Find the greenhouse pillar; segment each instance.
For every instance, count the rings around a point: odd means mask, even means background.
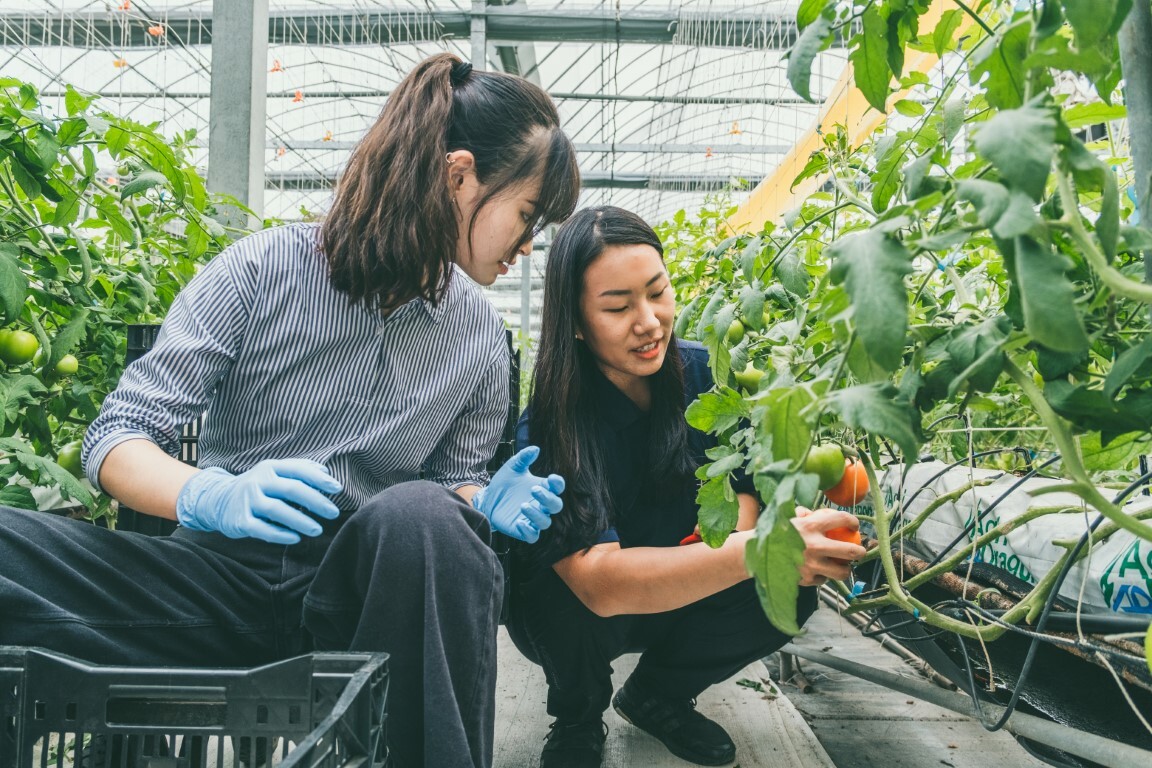
[[[1147,45],[1152,36],[1152,4],[1144,0],[1134,4],[1119,34],[1122,70],[1125,82],[1125,97],[1128,113],[1129,138],[1135,181],[1136,200],[1140,226],[1149,227],[1152,223],[1152,135],[1148,128],[1152,119],[1152,54]],[[1146,280],[1152,283],[1152,252],[1144,254]]]
[[[486,12],[487,0],[472,0],[471,30],[471,64],[478,69],[486,69],[487,47],[487,21]]]
[[[213,0],[213,15],[208,176],[208,188],[214,192],[231,195],[259,215],[263,209],[268,35],[268,1],[264,0],[238,3],[233,0]],[[226,209],[221,216],[224,223],[236,226],[248,226],[247,215],[239,211]]]

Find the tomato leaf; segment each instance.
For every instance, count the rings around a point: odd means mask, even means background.
[[[810,92],[811,69],[813,61],[818,53],[831,44],[833,23],[827,14],[823,13],[804,28],[796,42],[786,55],[788,61],[787,78],[792,88],[800,97],[809,102],[815,102]]]
[[[720,476],[716,476],[701,485],[696,498],[701,537],[711,548],[720,546],[737,524],[739,516],[739,503],[727,473]]]
[[[889,371],[895,370],[900,363],[908,327],[907,307],[908,297],[903,278],[912,271],[911,257],[901,243],[874,229],[843,237],[829,248],[833,259],[830,277],[834,284],[844,284],[852,301],[854,319],[858,334],[870,357]]]
[[[857,385],[829,393],[827,400],[829,408],[839,414],[840,418],[850,427],[889,438],[899,446],[907,462],[916,461],[919,449],[924,441],[918,412],[910,405],[897,399],[898,391],[889,383],[877,383]]]
[[[955,34],[963,19],[964,13],[959,9],[949,9],[942,13],[933,34],[933,48],[938,56],[942,56],[952,49]]]
[[[9,483],[0,487],[0,505],[21,509],[32,510],[37,510],[37,504],[29,488],[22,486]]]
[[[1152,355],[1152,335],[1147,335],[1138,343],[1120,353],[1106,375],[1103,387],[1103,391],[1106,397],[1114,398],[1121,388]]]
[[[796,620],[796,604],[799,594],[800,569],[804,559],[804,541],[791,521],[795,514],[797,490],[794,476],[786,476],[776,487],[773,496],[765,500],[767,506],[758,523],[756,540],[750,542],[745,552],[746,568],[755,577],[756,590],[768,619],[781,632],[791,635],[800,634],[801,630]]]
[[[16,376],[0,377],[0,429],[19,420],[22,407],[36,404],[39,397],[46,394],[47,390],[37,377],[26,374]]]
[[[1065,274],[1073,265],[1070,259],[1047,244],[1043,245],[1032,237],[1022,236],[1014,238],[1010,254],[1005,254],[1010,276],[1020,296],[1025,328],[1039,343],[1058,351],[1076,353],[1086,348],[1089,342],[1075,301],[1077,294],[1075,288]]]
[[[974,141],[977,150],[994,165],[1008,184],[1027,193],[1034,201],[1039,201],[1043,196],[1055,150],[1057,119],[1053,109],[1028,106],[1002,112],[978,127]]]
[[[1102,41],[1104,37],[1115,33],[1131,8],[1132,0],[1061,0],[1066,18],[1074,33],[1077,48],[1084,49],[1093,47]]]
[[[739,393],[725,386],[718,386],[715,391],[701,394],[699,398],[687,407],[686,419],[691,426],[703,432],[722,432],[734,426],[742,419],[747,418],[750,414],[750,406]]]
[[[869,104],[878,111],[885,112],[885,103],[889,93],[889,84],[892,74],[888,59],[887,24],[875,5],[867,7],[862,16],[862,31],[854,36],[850,44],[852,49],[848,59],[852,63],[855,82]]]
[[[123,185],[121,189],[120,198],[122,201],[133,195],[136,195],[156,186],[165,185],[166,181],[165,175],[155,171],[145,171],[140,173]]]
[[[800,385],[772,390],[759,400],[753,411],[753,421],[762,436],[770,439],[772,457],[774,461],[798,462],[805,454],[811,441],[811,430],[804,414],[805,409],[812,404],[814,398],[810,391]]]
[[[29,279],[21,268],[20,251],[16,244],[0,242],[0,303],[4,310],[7,321],[11,322],[20,315],[28,293]]]
[[[987,100],[990,105],[999,109],[1010,109],[1022,106],[1025,92],[1024,83],[1026,70],[1024,64],[1024,59],[1028,52],[1028,43],[1032,24],[1026,18],[1013,24],[1002,32],[985,40],[972,55],[969,73],[971,84],[976,85],[986,78],[983,84]]]

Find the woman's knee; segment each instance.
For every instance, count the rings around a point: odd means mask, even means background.
[[[360,507],[348,522],[363,532],[394,536],[426,535],[437,534],[441,536],[447,531],[466,528],[488,541],[487,519],[456,493],[429,481],[411,481],[392,486],[377,494]]]

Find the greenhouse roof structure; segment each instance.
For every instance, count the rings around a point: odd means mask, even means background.
[[[36,84],[48,105],[61,104],[66,85],[99,95],[106,110],[158,124],[169,137],[194,129],[198,166],[242,164],[248,148],[236,154],[237,139],[223,141],[211,130],[214,98],[220,115],[247,111],[252,101],[265,130],[250,140],[254,209],[268,217],[293,219],[324,211],[332,186],[355,143],[378,114],[391,89],[416,62],[436,52],[450,50],[480,67],[517,73],[542,85],[557,100],[564,126],[577,146],[585,188],[581,205],[609,203],[633,209],[654,223],[699,202],[702,192],[723,192],[736,202],[772,170],[815,121],[820,101],[842,71],[846,53],[838,43],[815,59],[811,104],[799,98],[787,84],[785,53],[795,38],[797,0],[635,0],[613,3],[524,0],[509,3],[456,0],[349,0],[345,2],[294,2],[278,0],[245,4],[206,0],[9,0],[0,14],[0,73]],[[226,26],[255,12],[259,24],[267,4],[267,48],[257,44],[253,78],[232,70],[213,72],[213,46]]]

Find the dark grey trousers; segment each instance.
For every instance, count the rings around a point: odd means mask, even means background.
[[[490,545],[488,520],[452,492],[428,482],[409,482],[387,489],[355,512],[327,526],[324,534],[289,547],[180,529],[167,538],[115,531],[50,515],[0,507],[0,645],[35,645],[97,663],[196,666],[253,666],[311,650],[387,651],[389,655],[388,740],[395,768],[486,768],[492,764],[497,633],[503,574]]]

